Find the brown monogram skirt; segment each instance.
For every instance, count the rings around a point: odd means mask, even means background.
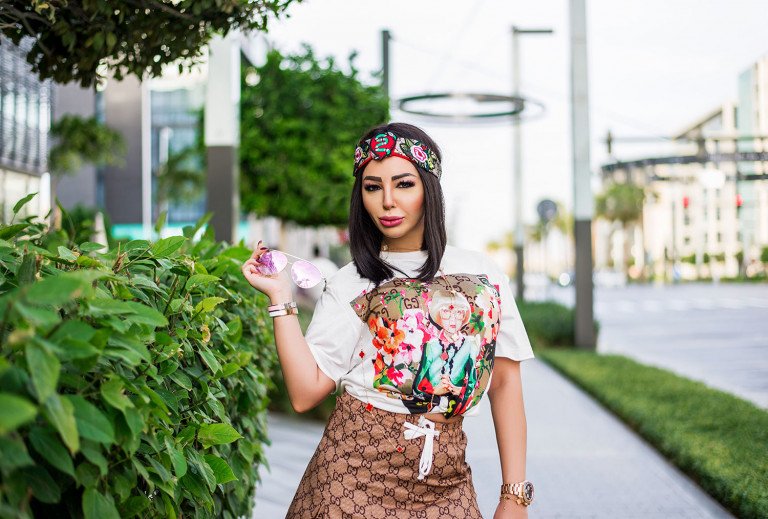
[[[477,503],[469,465],[465,462],[466,435],[462,428],[463,418],[448,424],[436,422],[433,428],[441,434],[433,439],[433,454],[431,470],[422,480],[418,480],[420,459],[426,439],[424,435],[405,440],[403,421],[418,425],[418,415],[394,413],[376,408],[366,409],[365,403],[343,391],[336,404],[317,449],[310,461],[287,513],[286,519],[386,518],[461,519],[482,519]]]

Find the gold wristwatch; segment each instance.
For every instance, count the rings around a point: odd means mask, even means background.
[[[517,503],[528,507],[533,501],[534,490],[533,483],[525,479],[524,481],[515,483],[506,483],[501,485],[501,490],[500,499],[514,499]]]

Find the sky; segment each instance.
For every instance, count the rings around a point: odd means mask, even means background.
[[[536,206],[544,197],[563,203],[569,212],[573,206],[570,115],[569,25],[567,0],[518,0],[434,1],[306,0],[289,7],[289,17],[272,22],[266,39],[282,52],[297,52],[303,42],[310,43],[318,57],[334,56],[343,69],[352,50],[358,51],[355,63],[364,82],[375,82],[370,73],[381,69],[381,29],[389,29],[393,39],[390,45],[390,95],[393,101],[407,96],[438,92],[470,92],[508,94],[512,93],[511,27],[553,29],[550,35],[524,35],[520,37],[520,80],[522,96],[544,103],[544,112],[522,124],[523,214],[526,225],[537,221]],[[673,134],[725,102],[737,98],[737,75],[768,53],[768,3],[764,0],[587,0],[591,163],[594,174],[607,159],[604,140],[609,128],[616,137],[648,137],[656,140]],[[391,119],[419,125],[436,140],[444,155],[442,180],[450,244],[481,251],[489,241],[498,240],[513,228],[512,133],[510,122],[481,125],[445,125],[394,110]],[[646,144],[619,143],[613,151],[621,160],[664,153],[664,142],[651,140]]]

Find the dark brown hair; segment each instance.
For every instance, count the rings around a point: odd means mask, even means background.
[[[377,287],[384,281],[393,277],[393,269],[408,275],[380,258],[383,233],[378,229],[364,206],[362,196],[362,185],[363,169],[357,173],[351,195],[349,217],[349,239],[352,258],[360,276],[374,282]],[[422,181],[424,189],[424,234],[422,247],[427,253],[427,259],[419,270],[418,280],[431,281],[437,272],[445,250],[447,239],[445,224],[445,203],[442,189],[439,179],[433,174],[414,164]],[[376,126],[370,129],[359,139],[358,144],[380,133],[389,131],[400,137],[404,137],[420,141],[428,147],[442,160],[442,156],[439,147],[422,129],[407,123],[390,123]]]

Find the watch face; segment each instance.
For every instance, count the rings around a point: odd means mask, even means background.
[[[533,484],[529,482],[526,482],[523,486],[523,490],[526,500],[530,500],[529,501],[533,499],[534,489]]]

